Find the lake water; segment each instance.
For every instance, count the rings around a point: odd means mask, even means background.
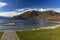
[[[42,27],[46,27],[54,25],[56,25],[56,23],[50,23],[46,22],[43,20],[0,20],[0,24],[13,23],[17,24],[14,26],[8,26],[0,25],[0,30],[19,30],[24,29],[22,30],[28,29],[32,29],[36,28],[34,29]]]

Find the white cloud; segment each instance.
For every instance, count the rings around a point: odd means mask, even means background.
[[[17,11],[21,12],[32,11],[30,10],[42,11],[52,10],[58,12],[60,12],[60,8],[44,8],[46,9],[42,8],[26,8],[22,9],[18,9]]]
[[[50,8],[53,10],[60,13],[60,8]]]
[[[60,8],[45,8],[47,9],[42,9],[42,11],[52,10],[60,13]],[[40,10],[41,10],[41,9],[40,8]]]
[[[12,17],[19,14],[14,11],[11,12],[2,12],[1,11],[0,16],[11,17]]]
[[[34,9],[30,8],[26,8],[22,9],[17,9],[16,11],[6,12],[0,12],[0,16],[10,17],[14,17],[13,16],[21,14],[27,11],[36,10],[41,11],[52,10],[57,11],[55,12],[60,12],[60,8],[45,8],[47,9],[39,8],[32,8]],[[17,12],[18,11],[20,12]]]
[[[0,8],[6,6],[7,4],[8,3],[0,2]]]

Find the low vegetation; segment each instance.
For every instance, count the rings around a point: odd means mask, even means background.
[[[0,40],[3,34],[3,32],[0,32]]]
[[[36,30],[24,31],[18,31],[16,32],[20,40],[60,40],[60,28],[55,28],[57,29],[46,29]]]

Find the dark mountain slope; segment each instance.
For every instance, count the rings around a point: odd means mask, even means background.
[[[52,20],[58,20],[56,19],[60,20],[60,13],[56,12],[52,10],[44,11],[43,12],[32,10],[33,11],[28,11],[20,15],[17,15],[12,18],[15,19],[39,19]]]

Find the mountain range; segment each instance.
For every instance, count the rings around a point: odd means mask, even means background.
[[[58,21],[60,21],[60,13],[56,12],[52,10],[43,11],[33,10],[29,10],[31,11],[27,11],[22,14],[14,16],[13,19],[29,19],[27,20],[31,19],[29,20],[36,19],[34,20],[39,19],[43,19],[49,21],[55,21],[53,20]]]
[[[53,20],[60,21],[60,12],[54,11],[55,10],[44,9],[40,8],[42,9],[36,9],[30,8],[26,8],[24,9],[19,9],[15,12],[16,11],[12,12],[4,12],[0,14],[0,19],[20,19],[18,20],[23,19],[33,20],[34,18],[34,20],[39,19],[50,20],[55,21]],[[11,17],[6,17],[9,16]],[[6,14],[6,15],[5,16],[5,14]]]
[[[59,12],[60,14],[60,12],[59,8],[53,9],[55,8],[24,8],[20,9],[17,9],[14,11],[2,12],[0,12],[0,16],[9,17],[13,17],[13,16],[22,14],[28,11],[35,10],[35,11],[39,11],[43,12],[44,11],[52,10],[56,12]]]

